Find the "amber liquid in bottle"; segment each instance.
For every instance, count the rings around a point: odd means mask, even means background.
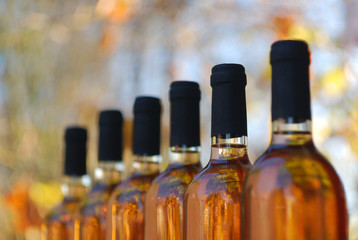
[[[136,156],[133,164],[134,172],[128,179],[123,182],[114,190],[109,202],[111,219],[110,218],[111,226],[108,239],[115,240],[144,240],[144,202],[146,193],[152,182],[159,174],[159,156]]]
[[[117,162],[99,161],[99,167],[95,171],[95,184],[90,192],[87,196],[85,202],[81,204],[80,213],[81,213],[80,236],[80,240],[106,240],[106,221],[108,213],[107,212],[108,202],[110,195],[114,189],[120,182],[122,178],[123,164]]]
[[[193,147],[185,148],[171,147],[170,152],[170,164],[168,167],[159,177],[155,179],[147,193],[145,204],[145,240],[183,240],[183,207],[184,195],[188,185],[194,176],[198,173],[201,168],[200,159],[200,147]]]
[[[283,120],[273,122],[273,130],[272,142],[269,148],[256,162],[247,180],[245,187],[243,221],[245,225],[243,229],[243,239],[249,240],[348,240],[348,217],[344,190],[340,179],[331,165],[316,149],[312,140],[310,120],[300,123],[288,123]]]
[[[246,142],[246,137],[234,138],[229,138],[212,137],[211,160],[206,167],[194,177],[186,192],[184,204],[185,214],[184,229],[185,239],[190,240],[213,240],[240,239],[240,220],[241,194],[244,181],[252,165],[248,158]]]
[[[79,220],[77,214],[78,214],[77,210],[83,198],[86,194],[90,181],[88,177],[67,177],[64,182],[61,188],[64,195],[63,201],[50,212],[45,218],[41,226],[41,240],[78,240],[79,234]]]

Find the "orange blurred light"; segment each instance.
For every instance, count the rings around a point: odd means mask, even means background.
[[[39,214],[36,206],[29,197],[29,184],[23,181],[19,181],[12,187],[12,191],[6,194],[5,195],[6,204],[8,205],[17,220],[15,226],[18,233],[24,234],[27,228],[31,226],[35,226],[39,227],[41,222],[41,218]]]
[[[122,0],[99,0],[96,6],[96,12],[100,15],[104,17],[109,19],[112,22],[123,22],[127,20],[132,14],[132,6],[136,4],[137,2],[138,1]]]

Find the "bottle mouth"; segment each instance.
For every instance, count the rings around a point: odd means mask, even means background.
[[[78,142],[83,143],[81,142],[86,142],[87,138],[87,129],[81,126],[70,126],[66,128],[65,133],[65,141],[72,142]]]
[[[112,109],[107,109],[109,110],[104,110],[100,112],[99,117],[99,126],[109,126],[115,128],[122,128],[123,121],[123,117],[121,111]]]
[[[245,86],[247,85],[247,81],[244,66],[240,64],[218,64],[220,65],[215,65],[212,69],[212,71],[210,79],[210,83],[212,87],[219,84],[236,84]]]
[[[283,41],[278,41],[272,44],[271,48],[270,57],[270,62],[271,64],[276,62],[283,61],[304,61],[308,63],[309,65],[310,59],[310,53],[308,45],[305,41],[299,40],[281,40]]]
[[[245,73],[245,69],[243,65],[234,63],[224,63],[222,64],[218,64],[213,67],[211,72],[213,73],[224,72],[234,72]]]
[[[140,96],[136,98],[135,101],[133,109],[134,114],[149,114],[147,115],[155,114],[160,115],[161,111],[161,102],[159,98],[148,96]]]
[[[191,99],[192,102],[195,99],[200,102],[201,92],[200,94],[199,84],[195,82],[189,81],[173,81],[170,86],[169,97],[170,101],[181,100],[186,100]]]

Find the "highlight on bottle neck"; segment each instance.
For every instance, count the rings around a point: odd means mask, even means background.
[[[273,145],[302,145],[311,142],[312,144],[311,124],[311,120],[299,121],[288,118],[290,119],[277,119],[272,122],[272,133],[273,131],[271,143]]]
[[[153,174],[159,172],[159,164],[162,160],[162,157],[159,155],[134,155],[132,166],[132,172],[135,174],[148,175]]]
[[[275,124],[274,128],[292,128],[291,124],[298,124],[294,128],[298,129],[307,124],[307,120],[311,120],[310,95],[309,78],[309,72],[310,54],[308,46],[306,42],[302,41],[284,40],[286,41],[277,41],[271,46],[270,60],[272,67],[272,120]],[[286,126],[282,125],[284,124],[289,124]]]
[[[298,132],[310,134],[312,130],[312,127],[311,120],[307,119],[297,120],[298,119],[293,119],[289,117],[290,118],[281,118],[277,119],[272,122],[272,132],[277,134],[284,133],[290,134],[291,133],[300,133]]]
[[[245,68],[239,64],[221,64],[213,67],[211,76],[212,96],[212,122],[211,135],[212,137],[221,136],[225,136],[229,134],[233,136],[247,136],[247,120],[245,88],[246,86],[246,79]]]
[[[80,198],[84,196],[87,192],[91,186],[91,180],[90,176],[86,175],[78,176],[71,176],[65,175],[63,181],[61,185],[61,191],[65,198]]]
[[[213,136],[212,138],[211,155],[211,159],[214,160],[223,160],[227,161],[230,160],[234,160],[241,157],[247,156],[247,144],[248,140],[246,136],[237,137],[236,135],[226,134],[225,135],[221,135]]]
[[[182,164],[186,165],[191,164],[195,164],[200,162],[201,148],[200,146],[193,146],[189,147],[183,146],[172,146],[170,147],[169,156],[169,163],[172,164]]]
[[[247,146],[248,140],[247,136],[242,136],[238,137],[237,135],[229,134],[222,134],[214,136],[211,139],[211,145],[214,146],[225,146],[236,145],[240,145]]]
[[[120,161],[99,161],[98,166],[95,170],[94,173],[94,177],[96,182],[114,183],[119,182],[122,180],[124,173],[124,164]]]

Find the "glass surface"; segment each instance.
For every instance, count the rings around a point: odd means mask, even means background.
[[[109,197],[112,192],[116,186],[120,183],[123,169],[123,164],[116,162],[100,162],[98,167],[95,171],[96,183],[89,194],[87,196],[85,201],[81,204],[80,211],[81,216],[80,231],[80,240],[106,240],[106,229],[107,209]]]
[[[145,202],[145,239],[148,240],[156,239],[161,240],[179,240],[183,239],[183,207],[184,195],[188,185],[194,176],[198,173],[201,168],[200,159],[200,147],[188,148],[181,148],[171,147],[170,158],[170,166],[154,180],[149,190],[148,190]]]
[[[185,240],[194,240],[240,239],[240,216],[241,194],[244,181],[252,165],[248,158],[246,144],[246,137],[240,138],[232,138],[227,139],[213,138],[213,143],[211,151],[211,159],[207,166],[195,176],[189,185],[185,195],[184,206],[184,230]]]
[[[295,131],[278,131],[274,131],[272,143],[266,152],[258,159],[249,175],[245,186],[243,216],[243,232],[242,239],[249,240],[314,240],[318,239],[327,240],[348,239],[348,216],[345,195],[342,183],[331,165],[316,149],[312,140],[310,129]]]
[[[128,179],[123,182],[114,190],[109,202],[110,209],[110,219],[108,219],[110,226],[107,226],[107,239],[116,240],[140,240],[144,239],[144,202],[146,193],[152,182],[159,174],[158,157],[143,157],[137,156],[133,164],[134,170],[133,174]]]
[[[77,240],[79,236],[79,224],[78,213],[77,211],[82,199],[85,195],[88,187],[86,182],[86,178],[77,178],[71,177],[65,179],[65,182],[62,186],[62,190],[65,196],[62,202],[57,206],[46,216],[41,225],[41,240]]]

